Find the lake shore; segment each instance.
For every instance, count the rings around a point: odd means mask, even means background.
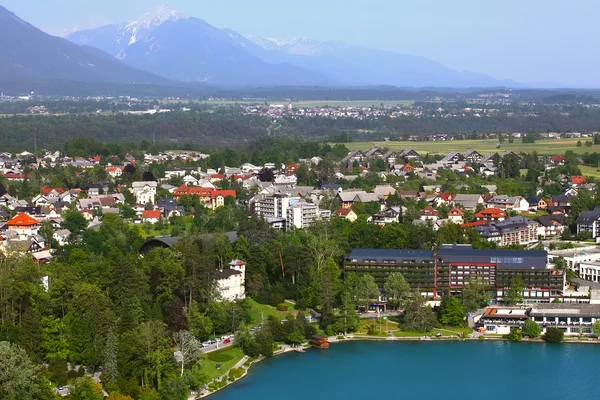
[[[502,336],[486,336],[482,339],[471,337],[460,338],[456,336],[445,336],[439,337],[417,336],[413,337],[379,336],[348,334],[342,339],[338,339],[338,336],[334,336],[328,337],[329,344],[333,344],[354,341],[360,341],[365,342],[372,341],[385,342],[389,341],[412,342],[436,342],[449,341],[458,342],[462,341],[475,342],[489,342],[510,341]],[[222,387],[211,392],[205,390],[197,396],[188,398],[188,400],[200,398],[205,398],[220,391],[245,378],[253,365],[266,359],[266,357],[261,357],[251,362],[244,370],[244,373],[238,378],[233,381],[229,381]],[[299,347],[293,347],[285,345],[279,350],[273,353],[273,357],[278,356],[292,352],[303,352],[311,346],[307,345]],[[584,339],[567,339],[561,344],[600,344],[600,340],[589,338]],[[547,343],[539,338],[534,339],[522,339],[521,342],[540,343]],[[244,366],[248,359],[247,355],[235,365]],[[227,379],[228,373],[222,375],[221,379]]]

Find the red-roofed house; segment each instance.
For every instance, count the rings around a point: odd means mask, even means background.
[[[6,223],[7,230],[15,232],[19,235],[21,240],[23,240],[29,236],[36,235],[40,228],[40,221],[32,217],[25,213],[20,212],[13,218]]]
[[[210,182],[212,183],[216,183],[222,181],[220,180],[226,179],[226,176],[222,174],[212,174],[210,178]]]
[[[123,173],[124,169],[124,167],[120,166],[112,166],[110,167],[106,167],[106,171],[108,174],[110,176],[114,178],[120,177]]]
[[[161,213],[160,214],[160,210],[144,210],[142,213],[142,222],[148,222],[152,224],[159,222]]]
[[[214,209],[224,205],[224,199],[229,196],[236,198],[237,195],[235,190],[227,190],[198,187],[189,187],[185,184],[174,190],[174,199],[178,200],[184,195],[192,196],[197,195],[202,203],[207,207]]]
[[[410,163],[406,163],[401,169],[401,171],[405,171],[407,172],[414,171],[416,168],[411,165]]]
[[[297,171],[299,168],[298,164],[289,164],[287,165],[286,166],[286,171],[291,172]]]
[[[461,209],[454,207],[448,213],[448,219],[454,223],[458,224],[462,224],[464,221],[464,213]]]
[[[65,190],[61,188],[53,188],[42,186],[41,189],[41,194],[48,197],[53,198],[59,197],[61,194],[65,192]]]
[[[555,165],[564,165],[565,161],[565,157],[563,156],[556,155],[551,158],[551,163]]]
[[[419,211],[419,216],[421,220],[428,220],[437,221],[439,218],[439,213],[432,207],[430,205]]]
[[[488,222],[497,221],[503,221],[506,217],[506,213],[502,209],[496,208],[487,208],[482,210],[475,214],[476,221],[484,221]]]
[[[436,206],[447,205],[451,204],[454,200],[456,196],[450,193],[446,192],[442,193],[441,193],[434,198],[434,202]]]
[[[586,182],[586,178],[584,176],[578,175],[580,176],[571,176],[570,179],[570,184],[573,186],[577,186],[585,183]]]

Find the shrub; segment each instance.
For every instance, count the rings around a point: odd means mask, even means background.
[[[478,340],[485,340],[485,336],[484,335],[480,335],[478,338]]]
[[[511,327],[510,332],[507,336],[508,339],[512,341],[518,341],[522,340],[523,333],[522,333],[521,329],[517,328],[512,328]]]
[[[283,303],[281,303],[277,305],[276,308],[278,311],[288,311],[289,308],[287,304]]]
[[[523,325],[522,329],[523,335],[532,338],[538,337],[541,333],[541,328],[538,324],[531,320],[526,320]]]
[[[547,328],[546,332],[543,338],[547,343],[560,343],[563,341],[564,337],[564,331],[558,328]]]

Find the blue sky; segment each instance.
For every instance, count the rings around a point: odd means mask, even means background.
[[[54,34],[73,27],[129,20],[164,3],[186,15],[201,18],[214,26],[230,28],[239,32],[272,37],[304,36],[324,40],[337,40],[431,58],[453,68],[486,73],[498,78],[507,78],[530,84],[541,83],[555,83],[583,87],[600,87],[600,24],[598,20],[600,2],[592,0],[563,1],[553,0],[434,0],[304,0],[300,1],[272,0],[142,0],[0,0],[1,4],[32,24]]]

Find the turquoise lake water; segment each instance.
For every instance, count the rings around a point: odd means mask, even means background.
[[[477,342],[348,342],[333,345],[327,350],[308,350],[305,354],[291,353],[269,359],[253,366],[247,377],[210,397],[212,400],[325,399],[369,399],[449,400],[564,399],[600,399],[600,345],[568,344],[553,345],[536,343]]]

